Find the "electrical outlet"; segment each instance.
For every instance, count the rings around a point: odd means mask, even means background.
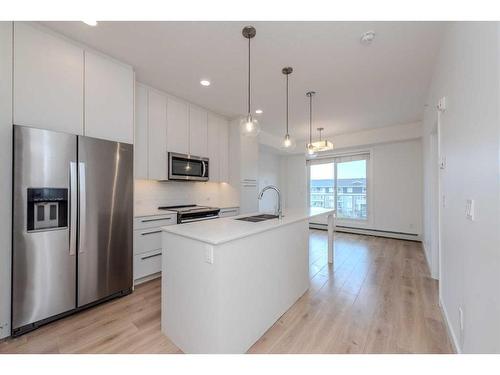
[[[211,264],[215,263],[214,262],[214,259],[213,246],[207,245],[206,244],[205,251],[205,262]]]
[[[446,167],[446,157],[444,156],[442,156],[439,164],[439,168],[442,170],[444,170]]]
[[[475,208],[474,200],[470,199],[467,199],[466,202],[466,211],[465,209],[466,219],[467,219],[471,221],[474,221],[475,213],[474,214]]]
[[[446,198],[444,194],[442,196],[442,208],[445,208],[446,206]]]
[[[441,112],[444,112],[446,109],[446,97],[441,97],[443,98],[440,98],[437,105],[437,109]]]

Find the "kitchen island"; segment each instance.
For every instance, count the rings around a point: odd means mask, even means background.
[[[333,247],[334,209],[312,208],[306,211],[285,212],[283,218],[256,222],[237,220],[251,215],[242,215],[234,217],[163,227],[162,240],[163,255],[162,268],[162,330],[184,353],[244,353],[301,297],[309,287],[308,222],[310,218],[321,215],[328,215],[329,231],[328,259],[333,263]]]

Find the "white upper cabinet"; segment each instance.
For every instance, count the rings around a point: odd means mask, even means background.
[[[27,23],[14,22],[14,67],[13,116],[14,124],[37,127],[52,130],[83,135],[83,92],[84,50],[62,38]]]
[[[168,98],[167,117],[167,152],[175,152],[184,154],[188,154],[189,150],[189,108],[188,103],[170,97]]]
[[[103,56],[89,51],[85,51],[85,135],[98,138],[128,143],[133,143],[134,132],[133,123],[134,91],[134,74],[132,68]]]
[[[167,97],[159,92],[154,90],[149,90],[148,113],[149,122],[148,131],[148,161],[149,171],[148,175],[149,179],[158,180],[167,180]]]
[[[219,127],[219,182],[229,182],[229,125],[227,120],[222,119]]]
[[[142,85],[138,84],[136,86],[135,102],[136,108],[135,115],[136,119],[135,124],[134,155],[134,168],[135,178],[140,179],[148,179],[148,88]]]
[[[209,181],[216,182],[220,181],[220,136],[221,124],[222,120],[219,116],[209,113],[208,116],[208,153],[207,155],[209,159]]]
[[[197,107],[190,105],[189,108],[189,154],[197,156],[206,157],[208,153],[208,145],[207,141],[208,129],[208,124],[207,111]]]

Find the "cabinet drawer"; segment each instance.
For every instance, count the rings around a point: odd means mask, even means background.
[[[141,254],[155,250],[161,250],[161,230],[158,226],[157,228],[151,228],[140,230],[134,230],[134,254]]]
[[[146,253],[137,255],[134,256],[134,280],[136,280],[153,274],[161,271],[161,266],[162,250],[160,249]]]
[[[138,217],[134,219],[134,230],[144,229],[151,228],[157,228],[169,225],[173,225],[177,223],[177,218],[176,214],[165,214],[167,215],[162,215],[148,216]]]

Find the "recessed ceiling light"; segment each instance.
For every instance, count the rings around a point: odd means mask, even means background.
[[[364,45],[368,45],[372,43],[376,35],[374,31],[368,31],[364,33],[363,33],[360,39],[360,43]]]
[[[81,21],[90,26],[97,26],[97,21]]]
[[[210,86],[211,82],[210,84],[210,81],[206,80],[201,80],[200,83],[202,86]]]
[[[264,110],[258,109],[254,112],[257,114],[261,114],[264,112],[262,111]]]

